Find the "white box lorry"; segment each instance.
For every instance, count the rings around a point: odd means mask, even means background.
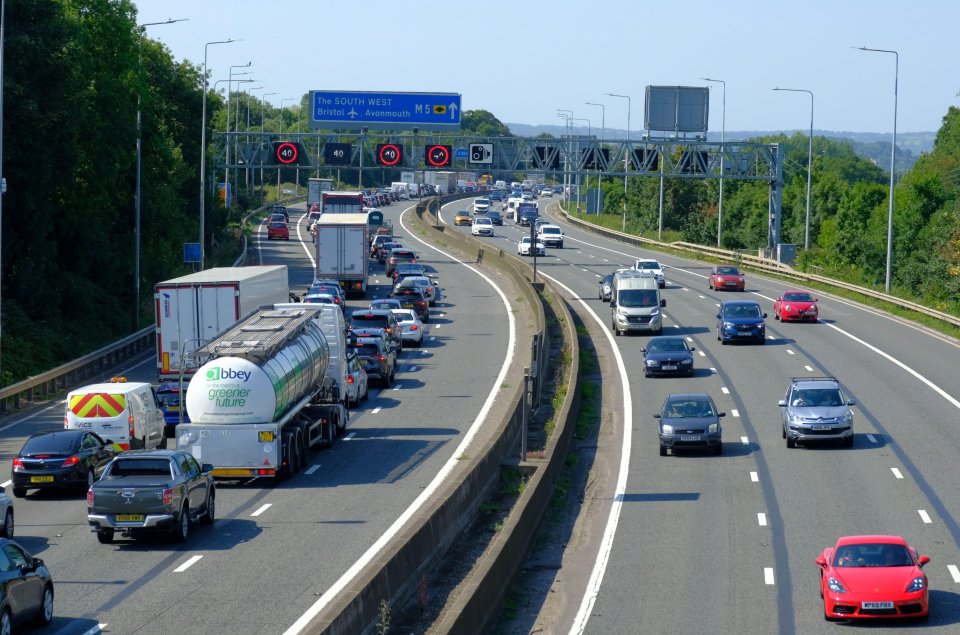
[[[315,226],[315,238],[316,264],[315,279],[333,281],[339,284],[346,294],[363,297],[366,293],[369,264],[369,228],[367,215],[354,213],[323,213]]]
[[[205,346],[201,351],[209,360],[200,369],[187,388],[186,405],[191,422],[177,427],[177,448],[191,453],[198,462],[212,464],[214,478],[289,477],[306,465],[311,448],[330,445],[346,428],[348,417],[346,406],[348,366],[344,317],[340,308],[334,305],[282,303],[260,309]]]
[[[320,205],[322,201],[322,192],[333,191],[333,179],[317,178],[308,178],[307,201],[307,207],[308,211],[314,205]]]
[[[283,265],[263,266],[213,268],[155,284],[157,367],[160,380],[178,379],[182,369],[185,375],[192,376],[201,362],[194,353],[202,345],[263,305],[290,301],[287,267]]]

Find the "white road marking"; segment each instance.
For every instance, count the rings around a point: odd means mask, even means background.
[[[707,298],[703,295],[702,295],[697,296],[701,299],[705,299]]]
[[[258,509],[251,514],[251,517],[257,517],[259,516],[272,506],[273,505],[268,503],[263,505]]]
[[[174,570],[175,573],[181,573],[185,571],[190,567],[201,559],[202,559],[203,555],[194,555],[187,560],[181,565]]]
[[[712,367],[708,370],[710,370],[712,374],[717,374],[717,369],[713,367]]]
[[[876,443],[878,442],[876,437],[872,434],[867,434],[866,436],[871,443]]]
[[[317,471],[321,466],[321,464],[314,464],[303,473],[306,475],[311,475]]]
[[[721,387],[721,392],[724,394],[729,394],[729,390],[728,388],[724,386],[725,387]]]
[[[605,262],[611,262],[608,259],[604,258],[601,259]]]
[[[772,335],[767,335],[767,339],[769,340],[773,340],[776,338]],[[787,351],[791,354],[793,354],[792,351]]]
[[[789,349],[786,350],[787,354],[791,355],[795,355],[795,352]]]
[[[733,417],[739,417],[740,415],[738,410],[736,409],[731,409],[731,413]]]
[[[103,631],[109,623],[99,623],[81,635],[96,635],[103,632]]]
[[[416,372],[418,369],[418,367],[414,365],[409,367],[409,372]]]
[[[895,478],[899,479],[903,479],[904,478],[901,472],[898,468],[894,467],[891,470],[895,477]]]
[[[693,341],[692,337],[689,337],[689,336],[684,339],[689,342],[693,342]]]
[[[5,488],[10,486],[12,484],[12,480],[8,480],[8,481],[2,483],[0,486],[1,487]]]
[[[745,436],[741,436],[740,440],[743,445],[748,445],[749,443],[749,438]]]
[[[805,365],[804,368],[807,372],[814,372],[814,370],[811,366],[807,365]]]
[[[380,406],[378,406],[371,411],[371,414],[378,414],[382,409],[382,407]]]
[[[515,317],[508,298],[489,276],[445,251],[438,249],[415,235],[403,223],[403,215],[413,207],[404,211],[400,218],[400,224],[412,239],[462,265],[485,280],[498,294],[505,308],[508,321],[508,346],[502,366],[476,418],[449,459],[444,464],[427,486],[422,489],[419,495],[390,526],[324,593],[320,598],[285,631],[283,635],[293,635],[302,632],[322,610],[338,597],[369,563],[394,539],[413,517],[448,479],[452,471],[460,464],[465,451],[485,424],[515,355],[517,331]],[[629,408],[624,408],[625,421],[632,422],[632,413]],[[625,394],[629,394],[629,386],[625,380],[625,367],[622,371]],[[629,450],[624,459],[629,463]],[[630,426],[624,426],[629,436]],[[627,470],[621,467],[624,478]]]
[[[698,351],[699,356],[704,357],[705,357],[705,353],[702,351]]]
[[[588,272],[589,272],[589,270],[585,268],[580,268],[583,270],[581,271]]]
[[[765,513],[758,513],[757,516],[758,518],[758,522],[759,526],[767,526],[767,521]]]
[[[764,568],[764,581],[766,585],[774,585],[774,572],[773,568]]]
[[[931,518],[930,517],[926,511],[927,510],[918,510],[918,513],[925,524],[931,524],[932,522]]]
[[[955,583],[960,583],[960,569],[955,565],[951,565],[953,564],[947,566],[949,572]]]
[[[752,482],[759,482],[758,473],[754,471],[750,471],[750,477]]]
[[[595,274],[594,273],[595,277],[599,278],[603,277],[599,274]]]
[[[392,389],[392,391],[398,391],[400,390],[402,385],[401,382],[398,381]]]
[[[344,441],[348,441],[352,440],[356,436],[357,432],[352,432],[350,433],[344,437]]]

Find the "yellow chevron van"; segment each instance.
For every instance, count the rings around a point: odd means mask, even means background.
[[[137,382],[127,382],[121,378],[116,378],[109,383],[94,384],[70,392],[66,399],[65,428],[91,430],[104,439],[116,444],[125,449],[153,449],[164,444],[164,416],[153,388],[149,383]]]

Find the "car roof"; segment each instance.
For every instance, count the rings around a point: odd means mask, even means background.
[[[85,429],[69,429],[59,428],[61,429],[56,429],[38,432],[32,434],[28,437],[28,441],[35,438],[47,436],[61,436],[72,437],[79,436],[87,432],[94,432],[96,431]]]
[[[153,449],[151,450],[135,450],[125,451],[118,456],[118,458],[155,458],[159,457],[168,458],[183,452],[179,450],[169,449]]]
[[[837,546],[866,543],[897,544],[907,546],[909,545],[903,537],[890,535],[855,535],[840,537],[837,542]]]
[[[721,305],[728,306],[759,306],[759,302],[751,300],[723,300]]]
[[[820,378],[792,378],[791,383],[798,388],[821,388],[825,385],[835,386],[839,388],[839,381],[835,378],[824,377]]]

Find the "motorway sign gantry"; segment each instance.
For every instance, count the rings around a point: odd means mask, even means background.
[[[309,126],[314,129],[323,128],[345,130],[356,130],[367,128],[378,130],[459,130],[461,119],[461,95],[449,93],[417,93],[395,92],[391,93],[356,91],[325,91],[315,90],[310,93],[310,111]]]

